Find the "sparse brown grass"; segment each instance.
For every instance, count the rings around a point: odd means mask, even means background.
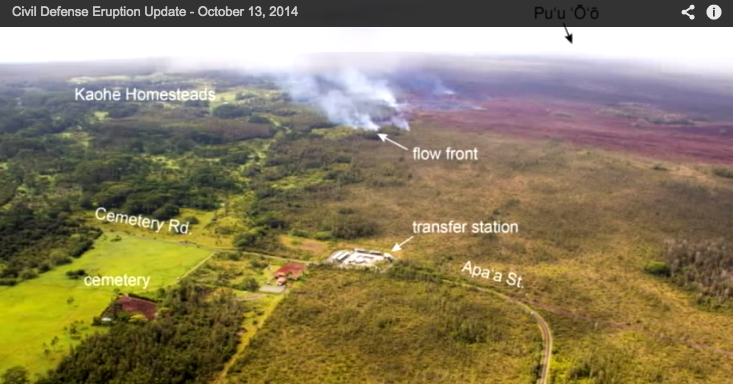
[[[284,244],[288,247],[297,250],[303,251],[314,256],[321,256],[325,255],[328,251],[328,244],[323,242],[311,239],[300,238],[291,236],[282,236],[281,239]]]

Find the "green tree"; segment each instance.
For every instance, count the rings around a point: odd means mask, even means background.
[[[139,314],[135,314],[131,316],[129,320],[130,323],[138,324],[142,324],[147,323],[148,319],[143,315]]]
[[[180,207],[170,204],[164,204],[162,207],[154,211],[152,215],[154,218],[159,220],[164,221],[168,220],[178,215],[180,211]]]
[[[242,284],[242,289],[246,291],[255,292],[260,288],[260,286],[256,279],[252,278],[247,278]]]
[[[659,276],[671,276],[671,269],[667,263],[656,261],[652,261],[645,265],[644,269],[647,273]]]
[[[233,104],[224,104],[215,108],[213,111],[214,116],[225,119],[229,119],[247,116],[253,112],[250,108]]]
[[[26,384],[31,382],[28,378],[28,373],[27,369],[21,366],[16,366],[9,369],[3,374],[2,379],[3,379],[2,384]]]

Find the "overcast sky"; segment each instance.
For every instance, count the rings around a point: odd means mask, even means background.
[[[235,62],[256,62],[266,64],[287,64],[296,54],[316,52],[423,52],[446,53],[487,53],[503,55],[529,54],[594,58],[616,58],[650,62],[665,69],[682,68],[693,70],[733,71],[733,49],[725,48],[733,39],[733,28],[573,28],[574,45],[564,39],[564,29],[559,28],[98,28],[0,28],[0,62],[74,61],[96,59],[112,59],[172,56]]]

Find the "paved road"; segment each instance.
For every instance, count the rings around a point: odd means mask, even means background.
[[[458,284],[462,286],[476,289],[483,292],[492,294],[517,305],[534,318],[538,325],[541,331],[543,340],[543,355],[541,363],[541,371],[538,379],[537,384],[545,384],[549,383],[550,375],[550,368],[553,345],[553,340],[550,327],[546,320],[529,306],[523,302],[519,300],[503,294],[497,291],[478,285],[470,284],[463,282],[451,280],[445,280],[448,282]]]
[[[543,356],[541,364],[541,372],[537,384],[547,384],[550,377],[550,368],[553,343],[552,334],[549,325],[538,313],[531,311],[531,314],[538,323],[542,332],[544,347]]]

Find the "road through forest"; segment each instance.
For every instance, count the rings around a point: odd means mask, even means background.
[[[553,340],[552,333],[548,322],[538,313],[528,305],[521,301],[494,290],[477,285],[454,281],[455,280],[445,280],[445,281],[465,287],[475,289],[482,292],[492,294],[517,305],[530,315],[537,323],[541,331],[543,342],[543,356],[541,362],[541,371],[536,384],[548,384],[550,376],[550,369]]]
[[[541,362],[541,370],[537,384],[546,384],[549,382],[551,357],[553,340],[551,331],[548,323],[540,314],[533,310],[530,306],[519,300],[490,289],[476,285],[445,279],[446,282],[477,290],[481,292],[492,294],[519,306],[526,312],[531,315],[538,325],[541,331],[543,342],[543,356]],[[228,252],[237,251],[236,249],[228,248],[215,248],[203,246],[192,243],[170,240],[159,239],[135,235],[130,235],[136,237],[192,247],[212,251],[213,253],[188,271],[183,277],[187,276],[203,265],[217,252]],[[310,261],[296,259],[264,254],[253,252],[248,253],[268,258],[282,261],[295,262],[310,264]]]

